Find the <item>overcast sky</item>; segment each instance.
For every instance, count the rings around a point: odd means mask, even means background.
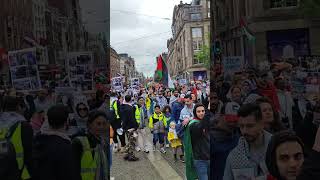
[[[172,36],[171,32],[172,14],[175,5],[179,4],[180,0],[110,0],[110,15],[111,19],[110,24],[110,30],[111,46],[119,53],[127,53],[135,59],[136,65],[139,72],[143,72],[145,76],[149,76],[153,75],[156,65],[155,58],[163,52],[167,52],[167,40]],[[171,20],[161,19],[163,18],[168,18]],[[191,0],[182,2],[190,2]],[[128,12],[135,12],[136,14]],[[120,11],[126,11],[124,12],[118,12]],[[144,14],[142,15],[136,15],[138,14]],[[156,17],[149,17],[154,16]]]

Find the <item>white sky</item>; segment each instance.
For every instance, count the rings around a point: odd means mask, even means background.
[[[180,0],[110,0],[110,19],[111,17],[110,26],[110,38],[111,46],[119,53],[127,53],[135,59],[137,70],[144,73],[145,76],[152,76],[156,67],[156,63],[155,58],[163,52],[167,52],[167,40],[172,36],[171,32],[172,14],[175,5],[179,4]],[[156,17],[141,16],[135,14],[119,12],[116,10],[135,12],[139,14],[143,14]],[[157,17],[169,18],[171,20],[165,20]],[[191,0],[182,2],[190,3]],[[145,36],[149,38],[140,38]]]

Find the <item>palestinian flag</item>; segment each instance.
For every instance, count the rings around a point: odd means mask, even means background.
[[[165,87],[174,88],[174,87],[171,77],[170,79],[170,74],[166,63],[162,56],[161,55],[157,58],[157,62],[156,77],[156,81],[164,85]]]
[[[247,26],[247,24],[243,18],[243,16],[240,20],[240,27],[241,27],[243,32],[251,43],[255,42],[256,39],[253,34]]]
[[[158,82],[162,80],[163,74],[163,60],[161,56],[161,54],[157,59],[157,66],[155,74],[156,76],[155,75],[155,80]]]

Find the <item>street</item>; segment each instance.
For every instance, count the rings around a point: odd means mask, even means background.
[[[154,153],[152,150],[147,154],[141,151],[136,153],[136,154],[140,161],[131,162],[125,161],[123,158],[124,154],[119,153],[113,153],[113,158],[111,172],[111,179],[113,178],[116,180],[138,180],[136,179],[143,180],[164,180],[168,179],[173,180],[182,180],[185,175],[185,167],[184,163],[180,162],[181,161],[174,162],[173,158],[173,154],[170,148],[166,148],[167,154],[161,154],[158,149]],[[148,143],[149,149],[151,149],[152,139],[152,135],[148,129]]]

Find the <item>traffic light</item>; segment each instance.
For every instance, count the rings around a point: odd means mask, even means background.
[[[214,47],[214,53],[217,54],[221,54],[222,49],[221,48],[221,44],[219,40],[217,40],[216,42],[215,40]]]

